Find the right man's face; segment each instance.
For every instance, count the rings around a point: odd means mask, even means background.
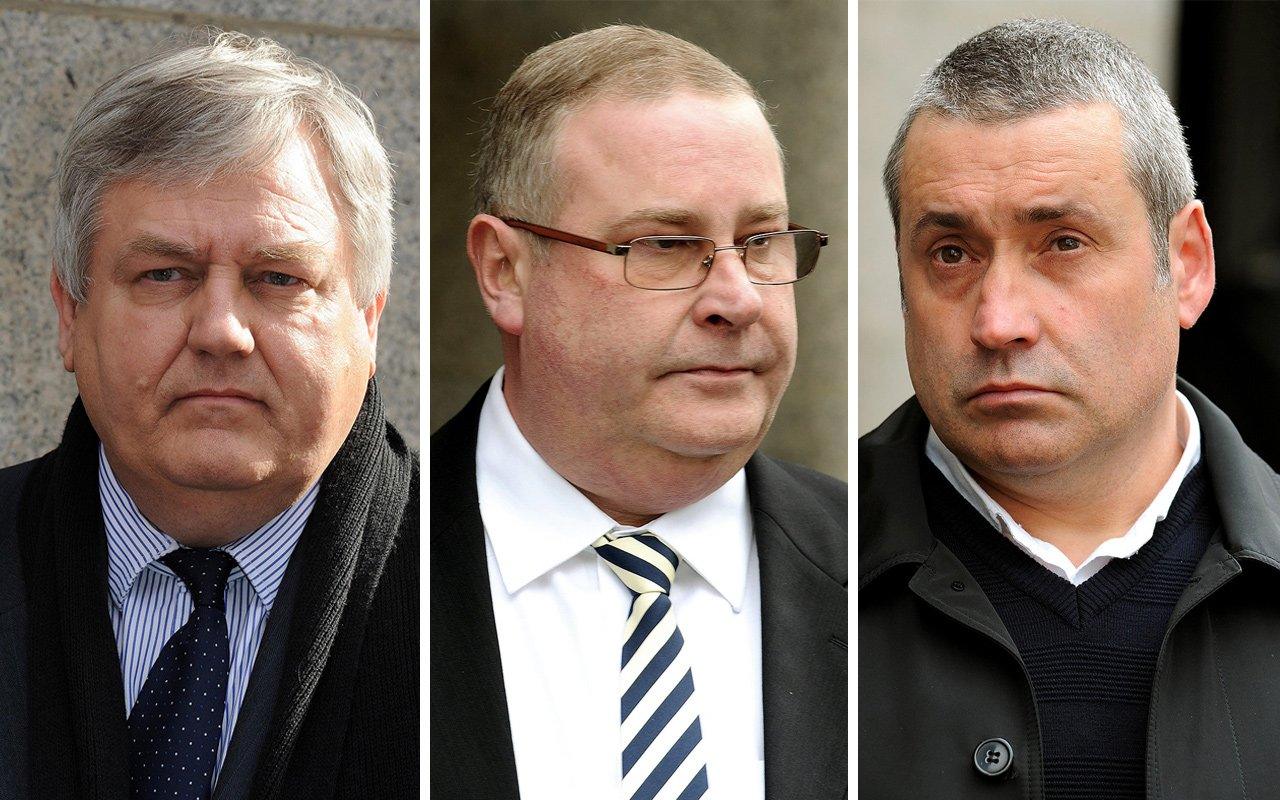
[[[1128,180],[1122,148],[1122,122],[1112,107],[1098,104],[1045,112],[1010,124],[980,125],[927,112],[915,121],[907,137],[901,181],[899,257],[904,294],[908,366],[918,399],[943,442],[979,473],[1042,474],[1106,452],[1171,396],[1176,361],[1179,325],[1175,287],[1158,285],[1144,201]]]

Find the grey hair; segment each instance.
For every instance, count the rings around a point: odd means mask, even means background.
[[[103,194],[120,181],[139,180],[158,185],[201,185],[229,175],[255,172],[272,162],[301,127],[324,144],[342,226],[353,252],[352,282],[356,303],[365,307],[388,286],[392,263],[392,172],[369,108],[328,69],[296,55],[272,40],[225,32],[208,35],[207,42],[168,50],[120,73],[98,88],[74,119],[56,167],[57,206],[53,238],[53,260],[60,282],[77,301],[85,301],[89,290],[88,273]]]
[[[1160,281],[1169,280],[1168,227],[1171,220],[1195,195],[1195,182],[1183,130],[1168,97],[1148,67],[1130,49],[1110,35],[1061,20],[1026,19],[1007,22],[984,31],[956,47],[927,74],[912,99],[887,158],[882,176],[897,239],[900,229],[900,184],[905,143],[911,125],[922,112],[928,111],[981,124],[1013,122],[1035,114],[1074,105],[1106,102],[1117,110],[1123,123],[1125,156],[1129,180],[1145,201]]]
[[[702,48],[667,33],[636,25],[613,25],[583,32],[544,46],[526,57],[495,97],[481,134],[474,184],[476,211],[500,216],[521,218],[540,224],[551,224],[564,198],[554,163],[557,135],[566,117],[603,95],[638,100],[663,98],[685,89],[720,97],[744,96],[753,99],[767,119],[767,109],[762,99],[743,77]]]

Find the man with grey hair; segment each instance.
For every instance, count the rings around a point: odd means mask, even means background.
[[[1268,791],[1280,778],[1271,743],[1280,729],[1280,701],[1271,664],[1280,645],[1280,610],[1270,598],[1280,584],[1280,480],[1243,442],[1226,415],[1175,374],[1180,332],[1197,322],[1215,287],[1212,240],[1176,115],[1151,72],[1127,47],[1105,34],[1060,21],[1023,20],[996,26],[959,45],[929,72],[913,99],[883,170],[898,250],[909,371],[917,394],[860,443],[860,789],[871,797],[1241,797]]]
[[[59,160],[51,292],[59,317],[58,348],[80,391],[58,448],[39,459],[0,471],[0,642],[0,798],[382,798],[417,797],[417,600],[418,458],[386,420],[375,380],[376,337],[392,264],[391,171],[368,108],[329,71],[268,40],[228,33],[152,56],[100,86],[75,118]]]
[[[705,50],[662,32],[620,24],[571,36],[528,55],[498,94],[482,137],[477,173],[477,211],[468,230],[468,251],[484,303],[501,335],[505,364],[464,410],[432,437],[432,793],[434,797],[834,798],[846,796],[846,486],[840,481],[756,453],[792,372],[796,340],[793,283],[812,272],[825,236],[790,220],[779,148],[751,85]]]

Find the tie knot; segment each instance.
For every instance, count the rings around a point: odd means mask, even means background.
[[[603,535],[592,544],[596,552],[632,592],[638,595],[650,592],[669,593],[679,561],[678,555],[654,534],[644,532],[611,539]]]
[[[209,606],[224,609],[224,594],[228,576],[235,563],[234,557],[224,551],[205,548],[181,548],[163,556],[160,560],[182,579],[189,591],[196,607]]]

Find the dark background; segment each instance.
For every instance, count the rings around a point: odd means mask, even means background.
[[[1214,235],[1218,288],[1199,324],[1184,333],[1178,371],[1228,413],[1246,441],[1274,468],[1280,468],[1280,429],[1276,411],[1280,403],[1280,70],[1280,4],[1255,2],[1184,2],[1181,8],[1175,105],[1186,129],[1200,197]]]

